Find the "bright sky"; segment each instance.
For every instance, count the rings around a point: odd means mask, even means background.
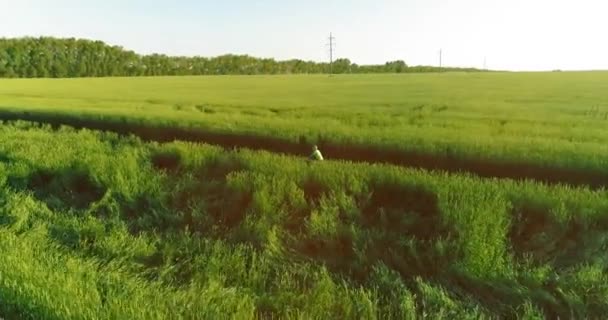
[[[401,59],[410,65],[437,65],[441,47],[445,66],[483,67],[485,57],[488,68],[507,70],[553,70],[608,69],[608,2],[601,0],[320,0],[295,1],[279,0],[176,0],[172,1],[148,0],[0,0],[0,37],[39,36],[73,37],[100,40],[142,53],[164,53],[172,55],[191,55],[212,56],[233,53],[281,59],[297,58],[319,61],[328,60],[327,39],[331,30],[337,39],[336,56],[349,58],[357,64],[369,64]]]

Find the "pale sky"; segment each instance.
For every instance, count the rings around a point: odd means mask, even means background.
[[[554,70],[608,69],[608,2],[601,0],[415,0],[313,0],[301,1],[269,0],[252,1],[238,0],[181,0],[170,1],[148,0],[107,0],[103,1],[71,0],[0,0],[0,37],[38,36],[73,37],[100,40],[145,54],[150,53],[210,56],[232,53],[280,59],[298,58],[307,60],[324,61],[328,59],[327,38],[331,30],[337,39],[336,56],[346,57],[359,64],[373,64],[400,59],[411,65],[438,65],[439,48],[443,50],[444,66],[483,67],[485,57],[488,68],[507,70]]]

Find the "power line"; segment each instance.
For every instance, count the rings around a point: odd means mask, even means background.
[[[335,47],[335,36],[334,38],[332,34],[330,31],[329,40],[329,46],[330,70],[330,76],[332,75],[333,71],[333,59]]]

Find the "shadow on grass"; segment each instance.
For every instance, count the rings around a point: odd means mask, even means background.
[[[367,200],[359,205],[362,214],[354,221],[350,221],[341,213],[340,219],[343,223],[339,228],[336,238],[308,237],[296,245],[296,251],[308,258],[322,262],[334,272],[342,274],[359,283],[367,281],[375,265],[380,262],[399,273],[405,280],[415,276],[432,277],[443,272],[455,257],[448,251],[437,250],[437,241],[455,236],[455,231],[445,225],[441,218],[436,195],[431,192],[417,188],[387,185],[377,185],[372,188],[373,192]]]
[[[53,170],[39,169],[34,171],[25,177],[16,177],[12,176],[7,179],[8,185],[17,190],[31,190],[36,199],[45,203],[50,209],[66,211],[73,210],[86,210],[92,203],[101,199],[106,192],[107,188],[96,183],[86,170],[78,168],[66,168],[59,170]]]
[[[518,259],[532,259],[533,263],[540,265],[549,264],[559,269],[567,269],[585,263],[592,263],[599,262],[608,267],[608,254],[605,249],[608,245],[608,219],[605,215],[592,217],[574,216],[561,222],[546,208],[529,204],[515,205],[512,211],[513,221],[508,235],[514,257]]]

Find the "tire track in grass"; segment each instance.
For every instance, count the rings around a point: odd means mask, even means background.
[[[593,189],[608,187],[608,174],[592,170],[542,166],[538,164],[519,162],[501,162],[493,160],[464,158],[410,151],[385,149],[378,147],[335,143],[322,141],[317,144],[327,159],[344,160],[356,162],[381,163],[455,173],[468,173],[485,178],[505,178],[517,180],[532,180],[549,184],[565,184],[573,186],[587,186]],[[127,122],[124,117],[93,118],[67,114],[57,114],[49,112],[36,112],[0,110],[0,121],[28,121],[51,125],[54,129],[64,125],[80,129],[107,131],[123,135],[133,134],[146,141],[169,142],[176,140],[195,142],[202,142],[229,148],[237,147],[281,153],[306,157],[310,151],[310,142],[297,142],[271,137],[208,131],[204,129],[171,127],[133,121]]]

